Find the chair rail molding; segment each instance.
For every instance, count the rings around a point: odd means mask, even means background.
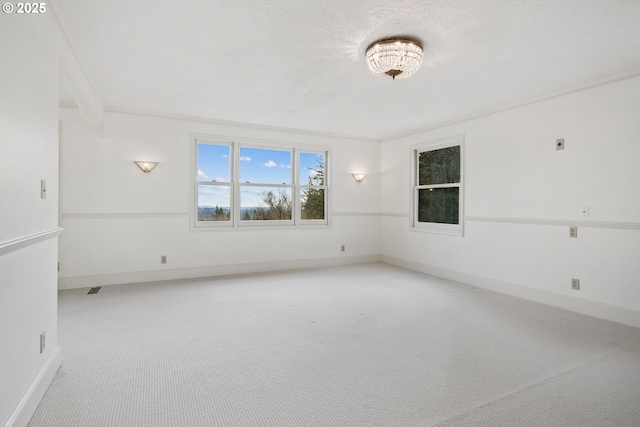
[[[613,229],[636,230],[640,230],[640,223],[630,222],[606,221],[569,220],[553,219],[519,218],[497,217],[465,216],[465,221],[482,222],[507,223],[516,224],[538,225],[561,226],[569,226]]]
[[[22,236],[2,241],[0,241],[0,256],[2,256],[18,250],[50,239],[59,237],[64,229],[60,227],[53,229],[44,231]]]

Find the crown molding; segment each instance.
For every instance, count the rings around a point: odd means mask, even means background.
[[[531,99],[521,102],[490,110],[435,124],[425,127],[379,139],[384,143],[450,126],[478,119],[508,111],[551,100],[602,87],[633,79],[640,77],[640,70],[636,70],[630,73],[620,74],[579,86],[568,89],[548,95]]]
[[[139,110],[111,107],[107,107],[105,112],[114,113],[136,115],[160,118],[176,120],[198,122],[233,127],[239,127],[247,129],[252,129],[303,135],[344,139],[378,143],[382,140],[378,138],[369,138],[337,133],[316,131],[258,124],[232,121],[194,116]]]
[[[204,123],[216,125],[286,133],[300,135],[306,135],[378,143],[384,143],[454,125],[490,116],[559,98],[625,81],[640,78],[640,69],[625,73],[612,76],[550,94],[497,108],[484,111],[385,137],[378,137],[374,138],[329,132],[316,131],[301,129],[225,120],[196,116],[167,113],[155,111],[133,109],[117,107],[102,107],[104,104],[99,96],[99,93],[86,77],[85,68],[72,39],[61,16],[56,0],[50,0],[60,30],[64,37],[66,45],[76,61],[102,112],[93,115],[100,116],[106,113],[125,114],[184,121]],[[79,108],[84,115],[83,106],[77,102],[60,101],[60,107],[69,108]],[[71,87],[70,92],[76,92]],[[101,125],[104,119],[100,117]]]
[[[307,130],[240,122],[223,120],[212,118],[158,112],[123,108],[107,107],[105,113],[135,115],[139,116],[173,120],[194,122],[247,129],[251,129],[302,135],[342,139],[375,143],[379,143],[383,141],[378,138],[370,138],[336,133]],[[75,102],[60,100],[59,106],[65,108],[80,108]]]

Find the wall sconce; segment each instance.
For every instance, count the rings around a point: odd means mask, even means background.
[[[144,173],[148,173],[152,171],[157,165],[159,163],[155,162],[139,161],[134,161],[134,162]]]
[[[356,173],[352,173],[353,178],[354,176],[355,181],[360,182],[366,177],[366,174]]]

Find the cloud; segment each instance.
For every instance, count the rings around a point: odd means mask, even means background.
[[[269,161],[263,164],[265,166],[270,168],[278,166],[277,165],[273,160],[269,160]]]
[[[229,193],[228,187],[212,186],[207,185],[205,186],[200,186],[198,189],[198,194],[201,196],[224,196],[228,197]]]
[[[283,168],[289,168],[290,170],[291,166],[292,165],[289,165],[281,164],[280,167]]]
[[[222,157],[225,158],[229,158],[229,155],[227,154],[223,154]]]
[[[314,169],[310,169],[308,175],[309,178],[316,178],[318,174],[318,173],[319,172]]]
[[[198,176],[204,180],[210,180],[210,179],[202,170],[198,169]]]
[[[229,187],[214,186],[208,185],[203,185],[198,187],[198,207],[213,207],[215,206],[226,207],[230,206],[230,196]]]
[[[217,182],[229,182],[228,179],[221,177],[210,178],[207,174],[202,171],[203,170],[198,169],[198,176],[200,180]]]
[[[251,157],[245,156],[239,158],[241,159],[239,160],[244,161],[251,161]]]

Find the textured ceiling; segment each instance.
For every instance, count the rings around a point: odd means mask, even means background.
[[[640,70],[640,1],[636,0],[349,0],[243,0],[231,1],[209,0],[56,0],[56,4],[90,80],[107,108],[166,113],[371,138],[384,138],[573,88],[618,74]],[[424,42],[426,59],[418,72],[409,79],[394,81],[373,77],[364,62],[364,50],[374,40],[396,35],[409,35]]]

